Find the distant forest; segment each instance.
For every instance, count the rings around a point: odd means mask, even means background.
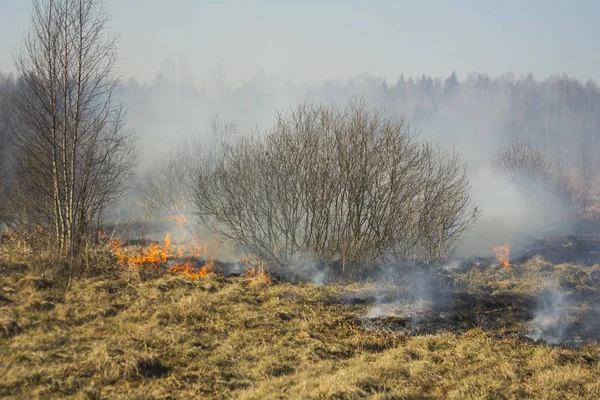
[[[126,102],[132,109],[131,121],[139,130],[138,121],[153,131],[155,127],[168,123],[168,127],[155,133],[158,141],[167,132],[172,135],[181,135],[204,125],[216,113],[246,129],[256,126],[267,129],[271,124],[276,110],[292,108],[300,102],[316,102],[343,106],[352,98],[363,97],[371,107],[384,109],[388,115],[406,118],[424,137],[438,140],[444,145],[457,147],[473,166],[485,163],[494,146],[500,141],[526,140],[567,163],[575,162],[580,151],[596,148],[600,139],[600,91],[594,81],[582,82],[564,75],[536,81],[532,75],[520,79],[509,73],[494,79],[484,74],[471,74],[461,81],[454,72],[449,77],[436,79],[425,75],[418,78],[401,76],[393,85],[380,78],[364,76],[350,79],[313,84],[282,82],[261,75],[237,88],[232,88],[217,80],[201,87],[171,79],[163,74],[150,84],[141,85],[131,78],[127,83],[124,93]]]
[[[538,81],[531,75],[519,78],[511,73],[493,78],[481,73],[473,73],[461,80],[454,72],[446,78],[418,77],[405,77],[402,73],[396,82],[391,83],[382,78],[363,76],[348,79],[311,83],[287,82],[269,78],[262,73],[239,87],[232,87],[218,77],[198,86],[171,69],[161,72],[153,82],[141,84],[132,77],[123,83],[122,100],[130,108],[129,125],[135,129],[140,140],[140,148],[150,161],[168,145],[187,135],[205,130],[208,122],[217,114],[226,120],[238,124],[241,131],[257,127],[268,130],[277,110],[293,108],[301,102],[343,105],[353,98],[364,98],[370,107],[384,109],[389,116],[403,117],[427,139],[434,139],[444,145],[458,148],[472,167],[486,163],[494,147],[503,141],[523,140],[568,164],[576,162],[581,152],[596,150],[600,139],[600,90],[594,81],[583,82],[564,75],[557,75]],[[0,124],[7,122],[10,106],[9,93],[17,88],[13,75],[0,73]],[[145,159],[143,155],[140,160],[143,168]]]

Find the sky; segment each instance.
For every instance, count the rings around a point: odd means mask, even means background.
[[[281,79],[297,81],[317,81],[346,78],[364,74],[383,77],[393,83],[403,73],[407,76],[419,76],[424,73],[437,77],[446,77],[455,69],[461,79],[474,70],[495,76],[511,71],[520,77],[532,72],[536,78],[542,79],[552,74],[565,73],[577,79],[600,81],[600,25],[596,22],[600,11],[600,0],[554,1],[550,0],[408,1],[304,0],[300,1],[132,0],[105,0],[114,32],[119,34],[120,70],[124,76],[149,82],[162,70],[198,82],[218,78],[236,86],[259,74]],[[0,0],[0,71],[13,72],[13,56],[28,28],[30,0]]]

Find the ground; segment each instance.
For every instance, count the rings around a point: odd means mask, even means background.
[[[28,266],[2,263],[0,273],[0,398],[162,399],[209,398],[275,399],[286,398],[349,399],[368,397],[379,399],[497,399],[530,398],[564,399],[600,397],[600,349],[594,340],[575,346],[553,346],[528,339],[522,333],[522,321],[510,320],[520,313],[506,313],[502,324],[459,324],[456,329],[406,330],[405,318],[394,314],[365,318],[384,299],[398,308],[389,288],[383,298],[375,284],[359,284],[319,286],[309,284],[267,283],[263,280],[240,277],[225,278],[211,274],[196,280],[173,274],[142,274],[124,270],[76,280],[68,291],[30,271]],[[573,265],[553,266],[535,258],[522,266],[478,268],[452,272],[454,291],[470,295],[469,302],[477,305],[485,296],[498,299],[528,298],[525,294],[544,291],[539,274],[554,274],[562,280],[576,276],[578,289],[590,284],[590,268],[577,275]],[[483,321],[486,315],[517,304],[511,300],[509,306],[501,301],[482,306],[471,306],[470,313]]]

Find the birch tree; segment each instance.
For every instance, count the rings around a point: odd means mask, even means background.
[[[109,17],[101,0],[34,0],[31,9],[31,28],[15,61],[19,82],[15,105],[14,143],[18,152],[17,171],[19,190],[26,201],[31,223],[52,227],[58,248],[72,255],[84,239],[98,227],[102,214],[106,207],[122,195],[133,170],[133,133],[125,128],[125,108],[117,99],[119,80],[115,66],[117,59],[116,37],[108,29]]]

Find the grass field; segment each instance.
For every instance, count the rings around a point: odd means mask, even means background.
[[[503,325],[465,325],[453,331],[424,334],[364,329],[361,319],[374,307],[375,285],[318,286],[310,284],[267,283],[242,277],[225,278],[211,274],[196,280],[172,274],[160,276],[124,271],[78,280],[68,292],[30,272],[27,266],[3,263],[0,268],[0,397],[17,399],[34,398],[130,399],[237,398],[250,399],[279,398],[350,399],[368,397],[379,399],[478,399],[545,398],[549,399],[600,398],[600,350],[596,341],[574,348],[540,344],[513,334],[522,323],[505,314]],[[593,291],[594,267],[578,274],[579,269],[573,265],[552,266],[537,258],[524,265],[501,268],[475,269],[453,274],[453,291],[472,294],[476,306],[483,295],[492,298],[523,297],[544,290],[542,275],[555,276],[565,286],[570,278],[574,292]],[[491,308],[474,306],[468,311],[484,318]],[[383,316],[373,321],[396,320],[397,316]]]

